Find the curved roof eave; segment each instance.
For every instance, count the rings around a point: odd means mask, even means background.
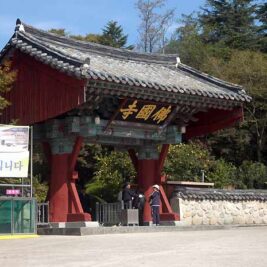
[[[242,87],[237,85],[226,82],[196,70],[190,67],[180,63],[176,65],[176,59],[177,55],[165,55],[141,53],[129,50],[109,47],[98,44],[78,41],[43,31],[18,21],[15,33],[5,47],[0,53],[0,58],[3,57],[8,50],[13,47],[50,66],[75,77],[116,83],[120,84],[154,89],[162,91],[192,95],[199,95],[204,97],[241,102],[249,102],[252,98],[247,95]]]

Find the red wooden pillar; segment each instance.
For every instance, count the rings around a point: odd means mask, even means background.
[[[49,194],[48,199],[49,203],[50,221],[53,222],[67,222],[67,215],[69,211],[68,190],[68,170],[69,154],[57,154],[51,156],[51,175],[49,185]]]
[[[138,160],[138,185],[141,191],[143,191],[145,196],[146,200],[144,208],[143,219],[144,223],[147,224],[152,221],[151,213],[151,209],[149,203],[149,197],[152,192],[152,186],[160,175],[158,167],[158,160],[152,159],[146,159],[142,160]]]
[[[50,222],[62,222],[85,221],[91,221],[91,215],[87,213],[84,213],[80,201],[76,188],[75,181],[78,177],[77,176],[77,172],[74,171],[75,166],[82,142],[82,137],[77,137],[71,153],[52,153],[50,157],[51,172],[51,176],[49,180],[49,192],[48,196],[50,217]]]
[[[139,188],[145,195],[146,201],[144,209],[143,220],[144,220],[144,224],[148,224],[152,221],[151,210],[148,200],[150,195],[152,192],[152,186],[157,183],[160,187],[161,199],[162,206],[161,204],[160,215],[162,221],[175,221],[179,220],[179,216],[173,212],[169,202],[162,185],[161,173],[163,168],[164,162],[166,158],[168,151],[169,145],[163,145],[159,156],[153,155],[151,159],[140,158],[140,154],[138,158],[136,154],[132,149],[128,151],[134,166],[137,172],[137,181]]]

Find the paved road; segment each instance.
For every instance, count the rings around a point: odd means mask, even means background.
[[[0,240],[0,266],[6,267],[13,266],[19,267],[36,266],[81,266],[108,267],[112,266],[127,267],[135,267],[144,266],[148,267],[195,266],[199,267],[203,266],[207,267],[211,266],[236,267],[256,266],[267,267],[267,227],[249,227],[247,228],[238,228],[221,230],[185,231],[166,233],[154,233],[118,234],[87,236],[76,237],[70,236],[42,236],[38,238],[14,240]]]

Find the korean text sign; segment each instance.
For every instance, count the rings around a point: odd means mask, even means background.
[[[0,125],[0,177],[28,177],[29,153],[28,149],[29,135],[29,127],[25,126],[20,126]]]

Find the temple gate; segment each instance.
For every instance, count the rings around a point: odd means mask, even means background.
[[[200,72],[181,63],[178,57],[173,55],[148,54],[78,41],[63,37],[34,28],[17,20],[15,32],[0,54],[0,60],[11,59],[14,67],[19,72],[13,89],[5,96],[13,104],[4,111],[0,119],[2,123],[10,123],[12,119],[18,119],[19,124],[34,125],[35,140],[42,143],[51,171],[48,196],[50,207],[50,221],[55,222],[90,221],[91,215],[83,211],[75,185],[78,175],[74,168],[82,143],[94,143],[113,146],[121,150],[127,151],[137,172],[137,182],[140,189],[144,192],[146,197],[151,193],[151,186],[155,183],[160,184],[162,207],[160,220],[173,221],[179,220],[179,216],[173,212],[162,186],[161,173],[170,144],[177,144],[192,137],[204,135],[232,125],[243,118],[243,104],[251,99],[240,86],[228,83]],[[150,205],[146,203],[144,211],[144,222],[148,224],[151,220]]]

